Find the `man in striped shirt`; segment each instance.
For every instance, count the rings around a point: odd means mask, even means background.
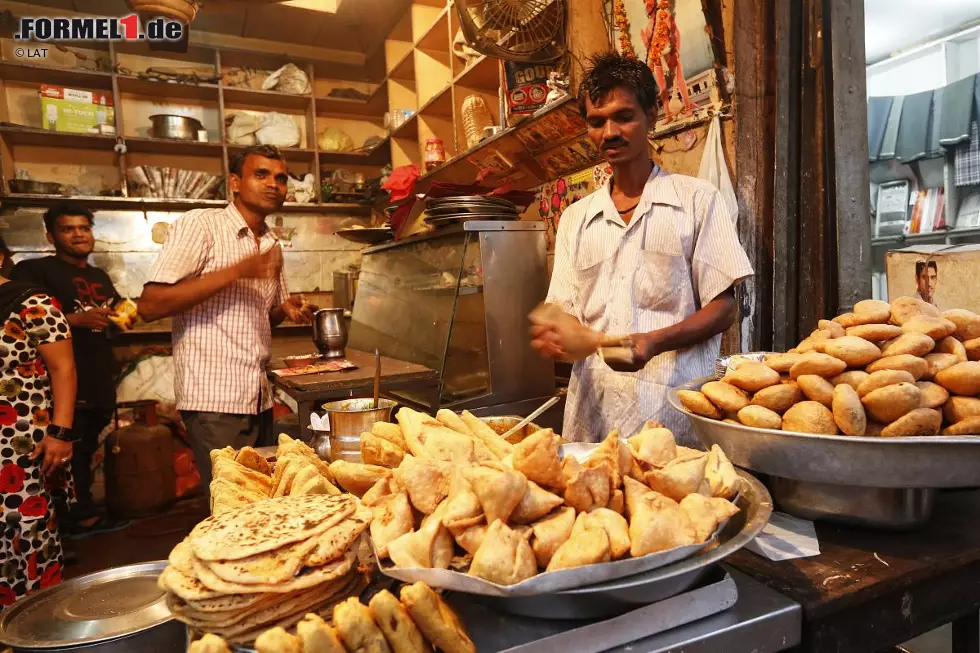
[[[238,447],[271,440],[273,399],[265,368],[270,358],[271,328],[287,318],[295,322],[309,322],[300,297],[289,298],[282,268],[282,255],[277,238],[264,219],[282,207],[287,189],[287,166],[280,152],[273,146],[259,146],[239,152],[230,160],[230,187],[235,199],[224,208],[190,210],[171,225],[161,253],[151,270],[137,308],[146,322],[173,315],[173,348],[177,407],[182,413],[206,494],[211,480],[210,451],[228,446]]]
[[[665,398],[670,387],[712,373],[722,334],[733,322],[736,312],[733,286],[754,273],[738,240],[733,212],[727,209],[718,191],[706,181],[666,172],[650,161],[646,136],[656,123],[657,86],[649,69],[641,62],[612,53],[594,58],[581,86],[580,105],[591,138],[614,170],[610,183],[565,210],[557,231],[554,270],[547,300],[568,314],[538,322],[532,328],[532,347],[549,358],[574,361],[564,418],[563,437],[573,441],[598,441],[618,427],[623,437],[633,436],[651,418],[670,427],[681,444],[699,446],[685,417],[670,408]],[[626,337],[631,347],[632,363],[612,363],[597,356],[603,334]]]

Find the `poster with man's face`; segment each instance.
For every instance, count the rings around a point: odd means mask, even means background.
[[[916,282],[918,297],[930,304],[936,305],[935,297],[938,281],[938,263],[934,260],[921,260],[916,262],[915,266]]]

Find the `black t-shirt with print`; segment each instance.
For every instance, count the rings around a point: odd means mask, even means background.
[[[32,282],[39,285],[57,299],[66,315],[78,312],[89,306],[111,306],[119,296],[111,280],[104,270],[93,266],[79,267],[53,256],[19,262],[14,268],[11,275],[12,280]],[[74,327],[72,333],[78,383],[77,401],[94,408],[113,409],[115,402],[114,361],[110,341],[106,329],[100,332]]]

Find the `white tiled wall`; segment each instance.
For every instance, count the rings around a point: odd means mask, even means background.
[[[336,216],[287,214],[279,217],[270,216],[267,223],[279,232],[284,249],[284,260],[287,282],[291,292],[332,291],[334,271],[360,264],[360,246],[334,235],[338,229],[356,224],[368,225],[368,218]],[[139,296],[146,276],[161,247],[151,239],[153,225],[160,222],[171,223],[180,217],[180,212],[96,211],[94,230],[97,245],[91,262],[107,271],[121,294],[131,297]],[[50,254],[53,250],[46,238],[42,219],[43,209],[17,208],[4,210],[0,215],[0,231],[16,262]]]

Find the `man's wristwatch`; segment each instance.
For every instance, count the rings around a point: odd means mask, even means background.
[[[74,442],[74,439],[71,428],[50,424],[46,428],[46,435],[59,440],[67,442]]]

